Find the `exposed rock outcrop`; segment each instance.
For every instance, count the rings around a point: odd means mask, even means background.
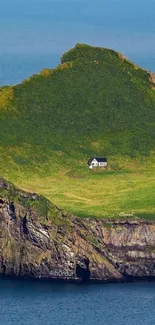
[[[91,280],[102,281],[123,281],[130,278],[155,277],[155,224],[154,222],[137,219],[121,219],[117,220],[93,219],[81,219],[65,213],[57,207],[44,198],[35,194],[30,194],[15,188],[15,187],[1,178],[0,183],[0,275],[53,279],[74,280],[80,280],[87,281]]]

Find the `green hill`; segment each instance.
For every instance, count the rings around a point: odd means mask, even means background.
[[[81,214],[104,214],[108,213],[133,210],[152,213],[153,199],[153,168],[154,164],[153,153],[155,142],[155,86],[151,74],[130,62],[120,54],[112,50],[91,47],[86,45],[78,44],[75,48],[64,54],[61,60],[61,64],[55,69],[46,69],[24,81],[19,85],[12,87],[1,87],[0,92],[0,115],[1,119],[0,136],[1,162],[1,176],[11,180],[27,189],[37,190],[65,208]],[[101,171],[91,172],[85,167],[88,157],[97,156],[107,156],[109,163],[109,169],[106,173]],[[144,187],[148,181],[152,189],[145,191]],[[102,207],[102,196],[108,200]],[[137,196],[138,202],[132,203],[132,192],[134,201]],[[91,191],[95,192],[97,197],[92,197]],[[137,189],[137,179],[141,180]],[[112,199],[116,194],[116,200]]]

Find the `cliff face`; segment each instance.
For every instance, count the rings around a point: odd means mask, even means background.
[[[155,277],[155,223],[150,221],[135,219],[126,220],[122,219],[118,220],[92,219],[81,219],[65,213],[43,198],[35,194],[26,193],[15,188],[10,184],[1,179],[0,186],[0,275],[6,275],[27,277],[72,280],[122,281],[130,277]]]

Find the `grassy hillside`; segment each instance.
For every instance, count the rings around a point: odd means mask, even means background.
[[[54,202],[62,207],[83,215],[105,215],[110,214],[115,215],[121,212],[132,212],[150,214],[154,214],[154,159],[153,152],[155,145],[155,85],[149,73],[130,62],[118,53],[111,50],[77,44],[75,48],[64,54],[58,67],[52,70],[46,69],[26,80],[20,85],[13,87],[4,87],[0,89],[0,115],[1,119],[0,136],[0,165],[1,169],[0,175],[14,181],[18,186],[44,194]],[[86,164],[88,157],[97,156],[107,156],[110,168],[106,171],[88,171]]]

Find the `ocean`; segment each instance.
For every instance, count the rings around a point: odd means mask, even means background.
[[[0,324],[5,325],[154,325],[155,321],[155,283],[149,283],[145,282],[121,284],[102,284],[96,285],[66,284],[43,282],[12,280],[0,280]]]
[[[96,46],[111,48],[117,50],[142,67],[155,72],[155,21],[154,17],[155,7],[155,0],[0,0],[0,85],[18,84],[24,79],[38,72],[44,68],[53,68],[58,64],[63,53],[72,47],[77,43],[85,43]]]

